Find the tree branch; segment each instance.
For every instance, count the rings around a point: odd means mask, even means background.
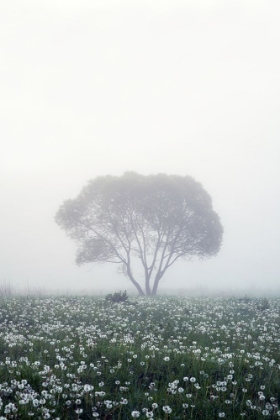
[[[120,262],[125,262],[125,260],[123,256],[119,253],[117,249],[110,240],[109,240],[104,236],[90,226],[87,226],[85,223],[81,222],[87,229],[92,231],[96,235],[106,242],[107,243],[108,243],[111,248],[115,253],[116,257],[119,258]]]

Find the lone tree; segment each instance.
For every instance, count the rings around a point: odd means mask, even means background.
[[[160,174],[145,176],[132,172],[128,172],[119,177],[111,176],[103,176],[89,181],[78,196],[74,199],[65,201],[58,211],[55,218],[57,224],[66,231],[67,235],[78,243],[76,262],[79,266],[86,263],[101,263],[108,262],[118,264],[120,270],[133,284],[137,289],[140,295],[156,295],[159,283],[168,268],[180,258],[189,260],[196,256],[200,258],[210,257],[217,254],[221,245],[223,230],[219,217],[212,209],[212,201],[210,196],[199,183],[189,176],[181,176]],[[140,260],[145,280],[144,288],[137,280],[132,267],[135,257]]]

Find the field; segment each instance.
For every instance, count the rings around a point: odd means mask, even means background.
[[[0,305],[0,419],[144,419],[242,419],[280,419],[280,328],[280,299],[198,298],[182,298],[162,297],[151,299],[131,298],[124,304],[107,302],[103,297],[1,297]]]

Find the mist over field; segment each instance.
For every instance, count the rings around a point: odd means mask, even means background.
[[[2,59],[0,74],[2,82],[0,100],[1,119],[0,188],[0,284],[11,285],[14,290],[32,290],[105,293],[111,290],[133,290],[131,283],[115,271],[115,265],[86,265],[79,267],[75,264],[76,246],[55,223],[54,217],[64,200],[75,198],[90,179],[107,174],[118,176],[129,170],[145,175],[162,173],[193,176],[212,197],[214,210],[219,214],[224,230],[222,249],[215,258],[189,262],[179,261],[167,271],[160,284],[158,293],[211,295],[216,294],[250,294],[274,296],[280,294],[279,248],[280,244],[280,173],[279,164],[280,58],[278,53],[280,38],[280,5],[278,1],[234,1],[203,0],[199,2],[175,0],[158,1],[50,0],[13,0],[0,5],[0,51]]]

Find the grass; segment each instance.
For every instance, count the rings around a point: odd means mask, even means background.
[[[0,419],[112,419],[148,418],[161,419],[263,419],[280,419],[279,399],[280,379],[280,299],[188,298],[161,297],[152,299],[132,298],[121,304],[110,302],[104,298],[84,297],[3,296],[0,301]]]

